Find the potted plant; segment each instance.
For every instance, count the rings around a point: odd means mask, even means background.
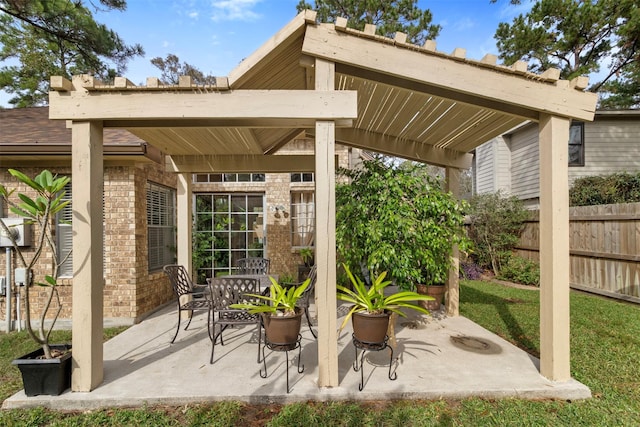
[[[272,277],[270,277],[271,285],[269,288],[269,295],[246,294],[247,297],[255,298],[256,300],[252,302],[233,304],[229,307],[236,309],[245,309],[252,314],[260,313],[262,315],[267,341],[272,344],[285,346],[293,345],[297,342],[301,326],[301,317],[303,313],[303,309],[297,306],[298,301],[304,294],[310,283],[310,279],[306,280],[297,286],[293,286],[285,287],[281,285]]]
[[[371,271],[372,277],[386,270],[393,283],[403,290],[415,290],[418,284],[430,285],[445,282],[452,264],[451,254],[455,244],[462,251],[466,250],[467,241],[464,229],[464,215],[465,203],[456,199],[452,194],[444,191],[442,182],[427,165],[410,162],[385,162],[382,158],[365,161],[359,169],[340,169],[340,174],[348,178],[348,182],[336,187],[336,240],[339,255],[352,270],[361,269],[368,285],[372,281],[366,276]]]
[[[371,286],[367,286],[362,279],[353,275],[347,265],[343,264],[345,271],[351,282],[353,290],[341,285],[337,285],[338,292],[337,297],[341,300],[353,304],[341,325],[341,329],[345,327],[351,317],[356,340],[367,343],[383,343],[387,333],[391,312],[406,317],[401,308],[413,309],[429,315],[428,310],[414,303],[416,301],[428,301],[434,299],[429,296],[419,294],[413,291],[401,291],[388,295],[384,295],[385,288],[393,282],[384,280],[387,272],[380,273],[372,282]]]
[[[52,345],[49,340],[51,332],[62,309],[61,301],[57,289],[59,267],[67,258],[59,260],[58,249],[54,232],[54,221],[56,214],[66,207],[69,202],[64,200],[64,188],[70,182],[70,178],[53,175],[49,170],[44,170],[32,179],[17,170],[9,169],[10,174],[31,190],[30,194],[18,193],[19,202],[15,202],[10,196],[15,192],[0,185],[0,196],[4,198],[12,212],[24,218],[25,222],[35,226],[35,243],[27,255],[25,248],[18,246],[14,235],[4,221],[0,220],[0,230],[11,240],[18,264],[24,268],[25,275],[24,300],[26,329],[31,338],[39,345],[39,349],[12,361],[21,370],[25,392],[27,396],[42,394],[58,395],[70,386],[71,368],[71,360],[70,345]],[[37,330],[32,326],[31,303],[29,296],[30,287],[35,284],[47,290],[48,296],[40,311]],[[41,268],[33,270],[45,253],[50,257],[50,271],[44,273]],[[45,321],[50,310],[54,310],[49,327],[45,327]]]

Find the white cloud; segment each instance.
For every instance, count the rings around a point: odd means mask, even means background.
[[[192,19],[197,20],[199,17],[199,12],[197,11],[193,11],[188,13],[188,17]]]
[[[214,22],[223,21],[255,21],[261,16],[252,10],[261,0],[213,0],[211,4],[213,9],[211,18]]]

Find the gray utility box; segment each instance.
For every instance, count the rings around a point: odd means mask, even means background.
[[[2,218],[2,220],[9,229],[16,240],[17,245],[21,247],[27,247],[31,245],[31,224],[27,222],[24,218]],[[12,241],[6,234],[4,229],[0,228],[0,247],[12,247]]]

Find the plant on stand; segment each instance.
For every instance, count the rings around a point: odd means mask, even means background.
[[[431,296],[421,295],[412,291],[401,291],[385,295],[383,290],[393,283],[389,280],[385,280],[386,272],[380,273],[372,282],[371,286],[367,286],[361,278],[353,275],[348,266],[343,264],[344,269],[351,282],[353,290],[338,284],[337,298],[353,305],[345,317],[340,329],[343,329],[351,318],[353,322],[354,333],[359,342],[378,343],[383,342],[388,329],[389,317],[393,313],[406,318],[406,314],[401,309],[412,309],[426,314],[430,312],[413,302],[418,301],[426,301],[433,300]]]
[[[366,284],[372,283],[369,274],[375,276],[386,270],[396,286],[405,290],[415,290],[418,284],[430,285],[445,282],[452,264],[451,257],[454,245],[458,245],[463,252],[467,245],[464,229],[464,202],[456,200],[452,194],[443,191],[441,181],[430,175],[428,166],[411,162],[386,163],[380,158],[364,162],[361,168],[349,170],[341,169],[340,173],[349,178],[349,182],[336,188],[336,238],[338,251],[341,258],[353,271],[361,270]]]
[[[229,307],[236,309],[245,309],[252,314],[260,313],[262,315],[268,342],[283,345],[295,343],[297,341],[301,325],[301,317],[303,313],[303,309],[297,306],[298,301],[302,298],[309,285],[312,280],[307,279],[298,286],[283,287],[273,277],[269,277],[272,283],[269,288],[269,295],[245,294],[246,297],[256,298],[251,302],[233,304]]]
[[[53,175],[49,170],[44,170],[32,179],[23,173],[9,168],[9,173],[36,194],[35,198],[25,193],[17,193],[19,201],[15,202],[11,197],[15,190],[9,190],[0,184],[0,196],[4,198],[12,212],[24,218],[25,222],[34,225],[37,229],[34,247],[28,251],[18,245],[10,226],[0,219],[0,229],[12,242],[13,248],[17,256],[17,263],[25,269],[26,282],[24,289],[24,300],[26,329],[29,335],[41,348],[42,359],[49,360],[64,356],[69,359],[68,346],[54,346],[50,344],[50,335],[61,312],[62,306],[57,287],[59,268],[65,262],[69,255],[60,260],[54,230],[54,222],[56,215],[70,203],[65,198],[64,188],[71,181],[68,177]],[[35,284],[49,292],[40,313],[37,330],[32,326],[31,305],[29,294],[30,288]],[[33,270],[45,253],[51,257],[49,274],[41,273],[41,277],[37,277]],[[40,394],[60,394],[29,390],[25,383],[25,391],[27,395]],[[48,327],[45,321],[50,310],[55,310]],[[34,357],[37,352],[33,352],[25,357]],[[18,358],[14,363],[22,369]]]

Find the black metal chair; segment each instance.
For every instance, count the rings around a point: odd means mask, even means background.
[[[175,295],[177,299],[178,313],[178,319],[176,331],[170,343],[174,343],[179,331],[181,322],[181,313],[188,310],[190,314],[189,320],[184,329],[187,330],[193,318],[195,311],[207,311],[207,325],[209,337],[212,338],[211,319],[212,302],[208,293],[208,289],[206,285],[197,285],[193,283],[184,266],[174,264],[164,266],[163,270],[168,277],[172,286]]]
[[[260,294],[259,280],[254,278],[238,277],[232,275],[207,279],[209,286],[213,305],[212,316],[212,328],[214,335],[212,342],[212,346],[210,363],[213,363],[215,346],[219,336],[220,338],[220,344],[224,345],[222,334],[228,326],[239,325],[248,325],[255,324],[258,334],[258,354],[257,361],[261,361],[260,354],[262,339],[261,318],[259,314],[250,314],[247,310],[230,308],[231,304],[250,302],[257,299],[245,295],[248,294]],[[215,329],[216,324],[219,325],[219,330],[216,334]]]
[[[309,328],[313,336],[313,337],[317,339],[317,334],[313,331],[311,322],[309,312],[310,301],[314,296],[315,287],[317,279],[317,270],[315,264],[311,269],[309,273],[308,278],[311,280],[309,285],[303,294],[298,301],[297,305],[305,310],[305,314]]]
[[[270,261],[268,258],[252,257],[242,258],[238,260],[237,264],[238,270],[239,268],[238,274],[269,274],[270,265]]]

